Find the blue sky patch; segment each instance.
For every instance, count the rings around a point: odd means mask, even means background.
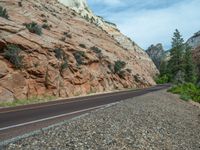
[[[171,45],[171,38],[173,33],[176,28],[180,30],[185,40],[186,40],[196,32],[200,30],[200,15],[199,11],[200,7],[200,1],[198,0],[138,0],[88,0],[89,5],[95,14],[102,16],[106,19],[116,24],[122,32],[131,38],[143,48],[145,49],[152,44],[163,43],[165,49],[169,49]]]

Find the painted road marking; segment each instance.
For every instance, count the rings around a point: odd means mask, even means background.
[[[92,107],[90,108],[77,111],[76,111],[69,113],[59,115],[45,118],[37,120],[24,123],[19,124],[6,127],[0,128],[0,131],[6,130],[14,128],[23,126],[36,123],[45,121],[54,119],[62,117],[71,115],[79,113],[88,111],[104,107],[108,106],[107,107],[111,106],[115,104],[118,104],[116,103],[111,103],[113,104],[99,105],[101,106]]]

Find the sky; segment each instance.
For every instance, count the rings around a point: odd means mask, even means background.
[[[145,50],[152,44],[162,43],[166,50],[170,49],[171,45],[171,39],[175,30],[178,29],[181,33],[185,41],[190,37],[196,32],[200,30],[200,0],[87,0],[90,7],[95,14],[103,17],[107,20],[112,22],[116,24],[122,33],[123,33],[129,37]]]

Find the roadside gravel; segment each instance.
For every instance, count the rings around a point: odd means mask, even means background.
[[[3,149],[15,150],[19,149],[30,150],[40,150],[38,149],[47,150],[45,149],[54,150],[61,150],[65,149],[74,150],[128,150],[191,150],[200,150],[200,109],[187,102],[182,101],[175,95],[166,92],[166,90],[159,91],[127,100],[105,109],[100,109],[78,119],[67,122],[63,125],[57,126],[45,131],[41,130],[39,134],[20,140],[5,147]]]

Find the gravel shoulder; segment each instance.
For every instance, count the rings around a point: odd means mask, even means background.
[[[173,95],[166,92],[166,90],[151,93],[138,97],[129,99],[107,108],[98,110],[82,117],[67,122],[59,126],[54,127],[47,130],[43,130],[39,133],[10,144],[2,149],[16,150],[18,149],[31,150],[44,149],[55,150],[53,149],[60,150],[66,149],[73,150],[96,150],[94,149],[103,150],[121,150],[119,149],[128,150],[151,150],[149,149],[158,150],[200,150],[200,108],[179,99],[177,95]]]

